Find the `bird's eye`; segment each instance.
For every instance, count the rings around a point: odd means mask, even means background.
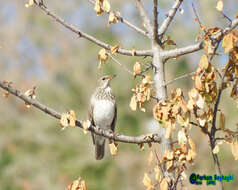
[[[105,80],[107,78],[103,77],[102,80]]]

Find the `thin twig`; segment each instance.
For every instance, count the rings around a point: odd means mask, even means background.
[[[67,23],[66,21],[59,17],[44,6],[43,6],[39,4],[35,3],[39,8],[52,18],[57,22],[59,23],[70,30],[78,35],[80,36],[78,37],[82,37],[92,42],[97,45],[109,50],[113,47],[112,46],[95,38],[92,36],[85,33],[79,29],[78,29],[72,25]],[[139,50],[133,51],[120,48],[117,51],[117,53],[130,56],[152,56],[152,50]]]
[[[120,142],[129,143],[139,144],[144,143],[148,143],[155,142],[159,143],[161,141],[161,137],[157,134],[150,135],[148,136],[144,135],[138,136],[129,136],[116,134],[111,132],[112,131],[102,129],[96,126],[91,126],[88,130],[98,135],[100,135],[112,140]],[[4,89],[11,94],[24,101],[28,103],[39,110],[57,119],[61,119],[61,114],[59,113],[53,109],[42,104],[36,100],[32,99],[27,96],[26,96],[18,90],[10,86],[3,81],[0,81],[0,88]],[[77,126],[83,129],[82,125],[82,121],[78,120],[76,120],[76,126]]]
[[[127,20],[125,19],[121,16],[116,18],[120,21],[120,22],[125,24],[139,33],[144,35],[148,37],[148,32],[145,31],[134,25]],[[94,5],[95,5],[95,1],[93,0],[87,0]],[[110,12],[107,12],[108,15]],[[101,8],[103,9],[102,6]]]
[[[140,1],[142,0],[134,0],[136,1],[136,5],[139,11],[141,17],[142,17],[144,25],[145,25],[146,29],[148,32],[151,39],[153,38],[153,27],[151,23],[150,19],[144,7],[142,2]]]
[[[196,18],[196,20],[199,23],[200,28],[203,28],[203,26],[196,11],[197,12],[195,8],[194,3],[192,3],[192,8]],[[205,29],[204,29],[205,30]],[[205,32],[205,31],[204,31]]]
[[[179,7],[183,1],[184,0],[176,0],[174,3],[174,4],[171,9],[168,13],[168,16],[167,17],[163,22],[159,29],[158,34],[159,36],[163,36],[164,34],[167,30],[175,15]]]
[[[125,71],[134,76],[133,72],[129,70],[126,66],[122,64],[115,58],[109,53],[106,54],[113,60],[113,61],[119,65],[121,66],[119,67],[122,67]]]
[[[189,77],[196,73],[196,71],[195,71],[188,73],[180,76],[176,78],[169,81],[165,84],[166,86],[176,81],[184,78]]]
[[[225,18],[229,21],[230,25],[232,23],[232,19],[230,19],[223,11],[219,12],[222,14],[224,18]]]

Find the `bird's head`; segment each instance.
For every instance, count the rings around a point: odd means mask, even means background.
[[[115,75],[108,75],[101,77],[98,81],[100,87],[104,88],[108,88],[106,87],[110,86],[110,81],[115,77],[117,76]]]

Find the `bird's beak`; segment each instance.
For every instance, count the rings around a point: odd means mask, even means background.
[[[111,80],[117,76],[115,74],[108,77],[110,80]]]

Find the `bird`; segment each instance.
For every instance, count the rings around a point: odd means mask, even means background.
[[[111,80],[117,75],[109,75],[101,77],[98,81],[98,85],[95,91],[92,95],[90,100],[89,113],[89,120],[93,126],[97,126],[102,129],[106,130],[110,130],[114,133],[117,117],[117,109],[116,100],[111,87],[110,88],[110,84]],[[92,131],[92,137],[93,143],[95,147],[95,156],[96,160],[100,160],[104,157],[105,143],[105,137],[95,134]]]

